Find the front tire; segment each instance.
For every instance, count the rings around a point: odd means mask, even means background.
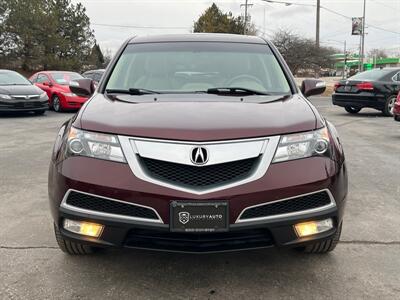
[[[350,106],[346,106],[345,108],[346,112],[350,113],[351,114],[356,114],[361,111],[361,108],[352,107]]]
[[[394,105],[396,101],[396,97],[397,96],[393,95],[389,97],[388,97],[385,103],[384,109],[382,111],[385,116],[393,117],[393,115]]]
[[[305,247],[300,248],[296,249],[304,253],[317,253],[322,254],[330,252],[334,250],[340,239],[342,227],[342,224],[340,224],[334,236],[330,239],[305,246]]]
[[[53,97],[52,102],[52,106],[54,110],[54,111],[58,112],[62,112],[63,109],[61,103],[60,98],[56,95],[54,96]]]
[[[54,229],[56,240],[60,249],[65,253],[69,254],[70,255],[84,255],[91,254],[95,252],[97,248],[70,241],[63,238],[60,231],[58,227],[54,224]]]

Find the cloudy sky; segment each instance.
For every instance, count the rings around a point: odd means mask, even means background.
[[[109,49],[113,54],[125,39],[134,35],[145,35],[165,33],[186,33],[191,32],[194,21],[214,2],[224,11],[231,11],[235,15],[240,15],[245,11],[240,5],[246,0],[218,0],[212,1],[198,0],[77,0],[72,2],[81,2],[86,8],[94,30],[96,38],[103,50]],[[315,8],[311,6],[295,5],[288,6],[276,3],[268,3],[261,0],[248,0],[254,5],[248,10],[261,35],[265,32],[267,37],[280,28],[288,29],[307,37],[315,38]],[[400,0],[366,0],[366,12],[367,34],[365,42],[367,51],[374,48],[384,49],[390,53],[400,53]],[[321,31],[320,35],[322,44],[342,48],[344,39],[350,49],[356,51],[359,41],[359,36],[351,36],[351,20],[345,17],[362,17],[363,0],[321,0]],[[301,4],[315,4],[317,0],[283,0],[289,2]]]

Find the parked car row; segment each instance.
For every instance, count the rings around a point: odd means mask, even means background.
[[[35,73],[28,79],[13,70],[0,70],[0,111],[17,112],[27,112],[31,111],[37,114],[42,114],[49,108],[57,112],[68,110],[77,110],[88,100],[89,96],[79,96],[71,92],[70,87],[70,83],[80,79],[87,78],[92,79],[94,84],[98,84],[105,70],[96,70],[84,72],[83,76],[76,72],[58,71],[43,71]]]

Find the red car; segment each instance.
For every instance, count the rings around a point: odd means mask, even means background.
[[[393,108],[393,112],[394,118],[395,120],[400,122],[400,90],[399,93],[398,93],[396,101]]]
[[[347,192],[347,172],[342,146],[334,126],[323,117],[305,97],[322,93],[326,83],[316,80],[304,80],[300,90],[282,57],[271,43],[259,37],[213,34],[191,34],[144,37],[136,37],[127,41],[117,53],[95,91],[90,88],[91,79],[77,80],[71,90],[77,94],[94,94],[75,117],[61,127],[54,146],[49,171],[48,191],[56,239],[61,250],[70,254],[87,254],[98,248],[110,246],[199,253],[269,247],[294,247],[309,253],[326,253],[334,249],[340,237]]]
[[[79,74],[74,72],[54,71],[44,71],[36,73],[30,77],[30,81],[38,87],[47,93],[49,100],[49,107],[53,109],[57,112],[60,112],[64,110],[78,110],[88,99],[88,97],[79,96],[71,92],[69,86],[70,82],[84,77]]]

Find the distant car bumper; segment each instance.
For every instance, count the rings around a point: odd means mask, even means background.
[[[351,106],[349,107],[359,108],[368,107],[378,109],[380,110],[384,108],[385,103],[386,99],[384,95],[380,94],[378,95],[368,92],[364,92],[359,94],[343,93],[334,93],[332,96],[332,100],[333,104],[339,106],[344,107]]]
[[[24,101],[19,100],[7,101],[0,101],[0,112],[15,112],[38,111],[47,110],[49,106],[48,105],[48,101],[47,99],[43,101],[37,101],[39,100],[34,101],[30,100]]]
[[[83,104],[89,99],[85,97],[75,96],[64,96],[64,100],[63,107],[64,109],[71,110],[80,109]]]

